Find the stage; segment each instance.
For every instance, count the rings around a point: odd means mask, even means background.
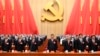
[[[100,53],[0,53],[0,56],[99,56],[100,54]]]

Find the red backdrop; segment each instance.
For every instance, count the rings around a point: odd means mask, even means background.
[[[38,30],[35,22],[34,17],[32,13],[31,8],[30,8],[28,0],[23,0],[23,4],[22,2],[23,6],[23,10],[22,11],[21,6],[19,0],[14,0],[14,10],[11,4],[11,0],[5,0],[5,6],[3,7],[1,0],[0,1],[0,34],[38,34]],[[6,9],[3,9],[4,8]]]
[[[82,6],[80,6],[81,4],[80,0],[75,0],[75,3],[73,7],[72,12],[69,19],[68,24],[66,28],[65,34],[79,34],[80,33],[92,35],[90,34],[100,34],[100,23],[99,25],[100,21],[99,23],[99,18],[100,14],[99,16],[98,4],[98,0],[93,0],[92,6],[91,8],[90,6],[90,1],[92,0],[84,0],[84,3],[82,7],[82,12],[80,7]],[[80,19],[82,18],[82,23],[80,23],[81,20]],[[90,7],[91,9],[90,11]]]

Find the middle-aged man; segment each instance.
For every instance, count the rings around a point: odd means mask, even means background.
[[[50,53],[51,51],[56,52],[57,48],[58,48],[57,43],[57,41],[58,40],[54,39],[54,34],[51,34],[51,39],[48,40],[48,47],[47,47]]]

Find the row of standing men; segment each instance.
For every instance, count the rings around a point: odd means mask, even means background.
[[[82,52],[86,51],[91,52],[95,52],[100,50],[100,36],[98,35],[90,35],[92,36],[80,34],[78,35],[73,35],[75,36],[70,35],[62,36],[58,36],[57,38],[62,46],[64,46],[64,51],[67,52],[73,51],[78,52]]]
[[[30,51],[37,51],[38,50],[38,46],[42,45],[42,44],[45,40],[47,37],[46,35],[25,35],[20,34],[16,35],[0,35],[0,50],[7,52],[11,52],[14,48],[16,51],[23,52],[25,51],[25,46],[28,46]]]
[[[93,35],[89,36],[90,35],[85,35],[85,36],[81,34],[77,35],[72,36],[74,35],[68,35],[58,36],[55,38],[54,34],[51,34],[49,41],[48,39],[47,49],[50,53],[52,51],[56,52],[58,48],[58,44],[57,43],[61,44],[64,48],[63,50],[66,52],[72,52],[70,51],[80,52],[84,52],[85,50],[89,52],[92,52],[99,51],[100,47],[100,36],[99,35],[97,36]],[[22,52],[26,51],[25,50],[25,46],[28,46],[30,51],[32,52],[33,50],[33,52],[38,50],[38,46],[42,45],[45,40],[46,40],[47,36],[43,36],[31,35],[0,35],[0,49],[4,51],[10,52],[12,49],[12,47],[15,47],[15,50]]]

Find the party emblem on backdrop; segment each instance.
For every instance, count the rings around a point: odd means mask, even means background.
[[[43,7],[44,11],[42,14],[42,19],[40,20],[45,21],[45,20],[52,21],[58,21],[56,20],[62,21],[63,19],[63,7],[61,3],[60,4],[59,0],[52,0],[54,1],[50,1],[44,8]]]

